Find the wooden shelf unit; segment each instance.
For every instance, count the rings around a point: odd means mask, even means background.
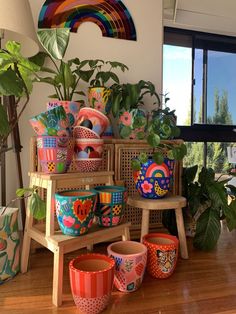
[[[27,205],[26,220],[21,259],[21,272],[24,273],[27,271],[30,251],[30,245],[32,239],[39,243],[54,253],[53,278],[52,300],[54,305],[59,306],[62,304],[63,278],[64,254],[86,247],[90,250],[94,244],[110,240],[121,236],[123,240],[130,240],[129,228],[132,223],[125,223],[109,228],[102,228],[95,225],[91,228],[87,234],[75,237],[62,234],[62,232],[56,228],[55,221],[55,208],[54,195],[57,190],[74,189],[84,185],[86,189],[99,184],[112,185],[114,172],[112,171],[100,171],[102,172],[84,173],[48,174],[37,172],[30,172],[30,188],[35,186],[46,190],[46,221],[45,225],[41,224],[34,224],[34,220],[28,204]]]

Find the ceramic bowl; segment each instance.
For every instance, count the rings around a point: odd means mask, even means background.
[[[73,157],[74,151],[74,138],[70,137],[45,136],[44,136],[37,136],[37,151],[41,166],[42,166],[42,171],[48,173],[63,173],[67,171],[71,163]]]
[[[80,109],[79,116],[77,123],[78,126],[82,126],[92,130],[100,136],[102,135],[108,126],[109,125],[109,121],[108,117],[101,112],[95,109],[87,107],[83,107],[85,108]]]
[[[59,136],[71,136],[71,130],[69,121],[65,111],[63,107],[59,106],[45,112],[40,113],[40,114],[33,117],[29,120],[30,123],[37,135]]]
[[[80,102],[70,101],[69,101],[54,100],[47,103],[47,110],[60,106],[64,106],[63,107],[66,113],[71,127],[73,127],[76,125],[78,118],[79,111],[82,105]]]
[[[102,158],[104,140],[100,139],[76,139],[75,142],[75,151],[76,159],[87,159]]]
[[[93,158],[89,159],[80,159],[76,160],[75,158],[74,162],[76,165],[77,171],[82,172],[93,172],[98,171],[102,164],[102,158]]]
[[[79,126],[75,126],[77,127],[74,127],[73,131],[73,135],[75,139],[100,139],[100,136],[95,132],[90,129],[89,129],[85,127]]]
[[[56,208],[56,213],[58,221],[61,231],[65,234],[74,236],[81,235],[87,232],[91,226],[93,222],[95,205],[96,205],[97,193],[93,190],[67,190],[55,194]]]

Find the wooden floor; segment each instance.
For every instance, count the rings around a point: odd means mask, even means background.
[[[125,313],[162,314],[166,313],[171,314],[196,314],[227,313],[236,314],[236,232],[231,233],[223,231],[216,250],[209,253],[198,251],[192,248],[191,239],[188,239],[188,245],[190,256],[189,260],[178,260],[177,268],[171,278],[162,280],[154,279],[146,274],[142,285],[138,291],[130,293],[124,293],[114,290],[112,294],[112,301],[110,305],[103,313],[115,313],[120,314]],[[64,313],[79,313],[75,306],[70,292],[68,272],[68,262],[74,257],[78,255],[78,251],[66,255],[65,261],[64,288],[64,301],[62,307],[58,308],[52,305],[51,300],[53,254],[46,250],[41,250],[31,255],[29,271],[25,274],[19,274],[13,279],[0,286],[0,314],[11,314]],[[106,253],[106,246],[104,245],[96,245],[94,249],[97,252]]]

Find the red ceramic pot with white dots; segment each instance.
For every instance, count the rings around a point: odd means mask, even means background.
[[[177,263],[179,246],[179,240],[174,236],[168,234],[158,233],[151,233],[143,236],[143,243],[147,248],[148,253],[147,264],[147,271],[152,277],[157,278],[167,278],[172,275],[175,269]]]
[[[77,307],[80,311],[80,313],[87,314],[96,314],[102,312],[106,308],[110,301],[111,293],[113,285],[114,277],[114,273],[115,263],[113,259],[103,254],[92,253],[81,255],[69,262],[70,281],[71,289],[74,301]]]

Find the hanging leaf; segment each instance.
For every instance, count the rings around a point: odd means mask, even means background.
[[[38,220],[44,219],[46,216],[46,205],[45,201],[42,200],[39,196],[37,192],[34,192],[31,197],[29,207],[30,205],[30,211],[31,209],[34,218]]]
[[[131,161],[131,165],[132,169],[137,171],[140,170],[141,170],[141,162],[137,159],[132,159]]]
[[[160,152],[155,152],[153,155],[153,159],[156,163],[160,165],[161,164],[164,162],[164,157],[162,153]]]
[[[149,134],[147,138],[147,141],[150,146],[154,148],[158,146],[160,143],[160,139],[159,135],[152,133],[153,134]]]
[[[14,71],[10,69],[6,70],[8,71],[1,73],[0,71],[0,95],[3,95],[8,96],[13,95],[17,97],[20,97],[23,93],[23,87],[24,89],[23,83]]]

